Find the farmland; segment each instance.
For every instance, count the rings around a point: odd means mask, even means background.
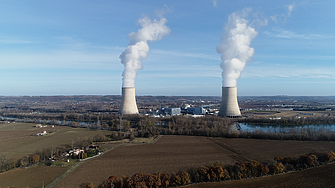
[[[308,153],[318,151],[327,151],[334,150],[335,146],[335,142],[292,141],[267,140],[247,139],[234,139],[216,138],[185,136],[162,136],[155,144],[130,145],[120,146],[108,152],[102,156],[83,163],[70,174],[66,177],[57,183],[54,187],[78,187],[80,183],[92,181],[95,185],[106,179],[111,175],[117,175],[121,177],[125,175],[129,176],[137,172],[145,172],[149,173],[160,172],[176,172],[193,167],[198,167],[202,165],[207,165],[216,162],[220,162],[226,165],[240,161],[253,159],[265,163],[277,156],[297,156]]]
[[[293,187],[297,188],[316,187],[333,187],[335,183],[335,177],[334,173],[335,169],[335,163],[330,164],[301,171],[294,172],[263,177],[239,180],[228,181],[212,183],[204,183],[196,184],[185,186],[185,188],[219,188],[223,187],[230,188],[241,188],[239,187],[248,188],[256,188],[254,187],[263,188],[272,188]]]
[[[35,151],[44,149],[52,147],[58,147],[68,145],[81,139],[92,139],[95,135],[99,134],[106,135],[111,133],[107,131],[94,131],[85,129],[60,126],[56,126],[52,129],[49,125],[47,128],[40,128],[32,127],[36,124],[24,123],[12,124],[0,124],[0,153],[6,156],[9,161],[15,161],[23,156],[27,156],[34,153]],[[32,136],[44,130],[51,134],[43,136]]]
[[[69,167],[54,167],[56,166],[49,167],[51,166],[35,165],[37,166],[30,167],[26,169],[20,168],[15,169],[4,173],[0,174],[0,188],[3,188],[9,186],[15,186],[19,188],[23,187],[27,187],[32,188],[42,187],[42,184],[47,185],[69,169]]]

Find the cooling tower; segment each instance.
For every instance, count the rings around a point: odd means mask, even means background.
[[[232,118],[237,118],[241,116],[237,100],[237,88],[235,87],[222,87],[222,98],[220,110],[218,115],[220,116]]]
[[[122,98],[119,111],[119,114],[125,115],[128,114],[138,114],[138,110],[135,97],[135,88],[133,87],[123,87],[122,90]]]

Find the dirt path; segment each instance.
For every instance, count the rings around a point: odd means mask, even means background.
[[[221,142],[218,140],[210,137],[210,138],[207,139],[209,140],[215,144],[219,145],[221,147],[234,153],[234,155],[227,155],[230,157],[234,160],[238,161],[236,162],[247,161],[251,161],[242,154],[243,152],[229,145],[224,142]]]

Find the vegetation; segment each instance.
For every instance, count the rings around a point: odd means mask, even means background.
[[[91,139],[82,138],[84,139],[79,139],[74,141],[70,144],[54,146],[49,147],[38,150],[29,155],[21,157],[15,161],[8,158],[5,154],[0,155],[0,173],[10,170],[14,168],[25,167],[29,167],[37,164],[52,165],[59,165],[64,166],[64,163],[59,163],[53,164],[55,160],[63,161],[68,158],[73,159],[82,159],[96,155],[101,151],[98,149],[93,149],[87,147],[93,143]],[[88,148],[83,150],[83,152],[76,155],[70,154],[69,157],[62,156],[70,150],[74,148]],[[101,134],[97,134],[92,138],[95,142],[108,140],[110,138],[103,139]]]
[[[111,188],[148,187],[168,187],[186,185],[191,183],[208,182],[214,182],[230,180],[236,180],[261,176],[281,173],[295,170],[299,170],[314,167],[334,161],[335,157],[335,153],[331,151],[326,153],[312,153],[301,156],[297,158],[287,157],[283,158],[279,156],[275,157],[271,163],[267,164],[261,164],[254,160],[247,162],[242,161],[230,166],[223,166],[222,164],[216,163],[209,166],[203,166],[196,168],[192,168],[186,171],[181,171],[176,174],[172,173],[161,173],[161,172],[152,174],[142,173],[137,173],[130,177],[126,176],[120,178],[114,175],[109,177],[108,179],[97,186],[99,188]],[[82,188],[94,188],[93,182],[84,183],[79,186]]]
[[[277,119],[261,118],[249,118],[238,120],[241,122],[259,124],[278,125],[291,127],[293,126],[312,125],[331,125],[335,124],[335,118],[331,116],[326,116],[328,117],[318,117],[300,118],[296,118],[294,117]]]

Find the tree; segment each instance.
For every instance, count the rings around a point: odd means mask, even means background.
[[[5,170],[5,166],[7,162],[7,157],[6,156],[2,154],[1,156],[0,154],[0,173],[4,171]]]
[[[162,186],[164,187],[168,187],[170,184],[171,175],[168,173],[160,173],[160,177]]]
[[[267,165],[265,164],[261,164],[258,168],[259,175],[261,176],[266,175],[269,171],[269,169]]]
[[[83,183],[78,186],[81,188],[94,188],[93,182],[88,182],[90,183]]]
[[[181,181],[180,179],[180,184],[183,185],[189,184],[190,182],[189,174],[186,172],[184,171],[179,174]]]
[[[19,167],[23,167],[25,165],[23,160],[21,159],[17,161],[17,166]]]
[[[182,185],[181,182],[181,177],[179,175],[175,174],[173,174],[171,178],[171,183],[173,186],[177,186]]]
[[[281,173],[284,172],[285,168],[283,164],[281,163],[276,163],[278,164],[273,164],[272,166],[272,170],[273,174]]]
[[[32,163],[36,163],[39,162],[40,158],[40,156],[35,154],[36,155],[32,155],[31,157]]]
[[[131,134],[129,140],[130,138],[130,141],[134,140],[135,138],[134,134]]]

